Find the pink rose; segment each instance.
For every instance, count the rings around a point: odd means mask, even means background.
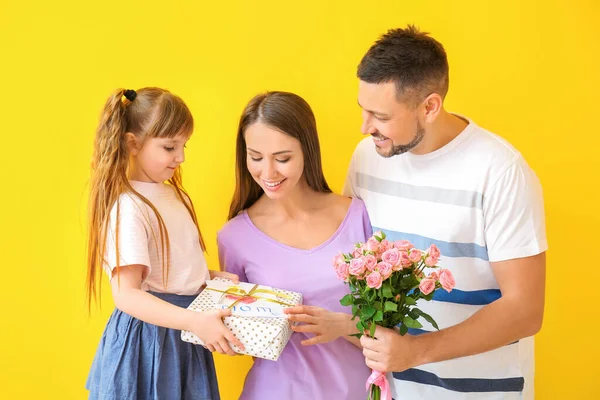
[[[394,247],[402,251],[407,251],[413,248],[414,247],[409,241],[405,240],[399,240],[394,242]]]
[[[363,254],[360,248],[355,248],[352,253],[352,255],[354,258],[358,258],[362,256]]]
[[[380,242],[380,246],[378,251],[382,253],[392,248],[393,247],[391,243],[386,239],[384,239]]]
[[[345,263],[345,261],[344,256],[340,253],[337,254],[337,255],[333,257],[332,264],[334,267],[338,265],[338,264]]]
[[[340,280],[347,281],[349,277],[349,266],[346,262],[342,264],[336,264],[335,269],[336,274]]]
[[[429,250],[428,249],[429,256],[439,259],[440,257],[440,251],[435,244],[431,244],[433,245],[430,245]]]
[[[432,267],[436,266],[437,262],[439,261],[438,258],[432,257],[434,256],[427,256],[425,260],[425,264],[430,267]]]
[[[435,280],[433,281],[438,281],[439,279],[439,272],[437,271],[432,271],[428,277],[430,279]]]
[[[401,264],[400,263],[400,253],[395,247],[384,252],[382,256],[382,261],[386,262],[390,264],[394,267],[396,267]]]
[[[369,271],[373,271],[375,268],[377,264],[377,260],[375,256],[368,254],[370,255],[368,255],[364,257],[366,269]]]
[[[418,263],[420,260],[421,262],[422,253],[420,250],[416,249],[412,248],[414,249],[411,249],[409,255],[409,259],[414,263]]]
[[[425,295],[427,295],[433,292],[435,288],[436,282],[431,279],[424,279],[420,281],[419,287],[420,291]]]
[[[366,282],[368,287],[378,289],[381,287],[383,279],[379,272],[376,270],[372,272],[366,277]]]
[[[367,251],[371,251],[375,253],[378,251],[379,251],[379,241],[373,237],[369,238],[369,239],[365,245],[365,246],[367,249]]]
[[[440,273],[440,277],[439,279],[443,289],[449,292],[455,287],[455,280],[450,270],[446,269],[442,269]]]
[[[411,261],[407,252],[405,251],[401,251],[400,254],[400,262],[402,267],[408,267],[412,265],[412,261]]]
[[[364,273],[366,269],[365,260],[362,258],[356,258],[351,260],[349,268],[349,273],[352,275],[356,276],[360,276]]]
[[[383,261],[377,264],[377,269],[381,275],[383,280],[384,280],[388,279],[391,275],[393,271],[393,269],[392,265],[386,262]]]

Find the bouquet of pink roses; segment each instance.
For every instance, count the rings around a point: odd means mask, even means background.
[[[431,300],[435,290],[442,288],[449,292],[454,288],[455,282],[451,271],[437,267],[440,256],[440,250],[433,244],[425,251],[417,250],[409,241],[401,240],[393,243],[388,241],[384,233],[378,231],[364,243],[357,243],[351,253],[341,253],[334,257],[333,264],[338,277],[349,284],[351,292],[339,301],[343,306],[352,306],[353,319],[358,317],[359,321],[356,325],[359,331],[358,338],[364,332],[374,335],[376,324],[389,329],[398,326],[400,335],[406,334],[409,328],[422,328],[421,324],[418,320],[422,317],[434,327],[439,329],[434,319],[416,307],[418,299]],[[388,380],[382,372],[374,371],[367,382],[370,400],[378,400],[383,396],[387,400],[391,399]]]

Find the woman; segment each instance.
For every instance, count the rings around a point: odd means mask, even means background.
[[[323,175],[315,118],[309,105],[300,97],[292,93],[272,92],[254,97],[246,107],[241,117],[238,130],[236,159],[236,187],[227,223],[218,234],[219,255],[223,269],[238,275],[240,280],[300,292],[304,297],[304,305],[290,310],[290,319],[304,323],[294,327],[295,332],[277,362],[256,358],[247,377],[241,399],[247,400],[271,398],[292,399],[365,399],[365,383],[370,371],[365,365],[359,341],[349,335],[357,332],[348,309],[338,302],[349,290],[337,277],[330,262],[338,252],[352,247],[355,242],[364,241],[372,234],[367,210],[361,200],[348,198],[332,193]]]

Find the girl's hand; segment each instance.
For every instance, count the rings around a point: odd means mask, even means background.
[[[298,306],[284,309],[284,311],[288,316],[289,321],[300,322],[304,324],[298,325],[293,325],[292,330],[296,332],[313,333],[315,336],[309,339],[302,341],[301,344],[306,346],[329,342],[337,339],[342,336],[351,334],[356,332],[351,332],[352,328],[351,317],[352,316],[344,313],[332,312],[323,308],[314,306]]]
[[[214,278],[218,277],[226,279],[233,281],[234,284],[239,284],[239,276],[235,274],[223,271],[221,271],[209,270],[210,279],[214,279]]]
[[[204,346],[211,352],[217,351],[222,354],[236,355],[229,345],[228,341],[239,348],[243,350],[244,346],[223,323],[222,318],[231,315],[231,310],[227,309],[215,310],[200,312],[194,312],[195,316],[190,330],[200,338],[204,342]]]

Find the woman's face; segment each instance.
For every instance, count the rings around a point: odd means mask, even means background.
[[[247,128],[245,134],[245,139],[247,151],[247,167],[254,180],[262,187],[266,195],[272,199],[279,199],[283,198],[296,188],[299,182],[303,183],[304,158],[301,148],[300,142],[296,139],[260,122],[256,122]]]

